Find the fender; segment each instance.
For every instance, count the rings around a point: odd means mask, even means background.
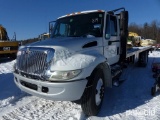
[[[77,53],[73,54],[66,49],[67,50],[63,50],[63,54],[64,58],[62,56],[60,57],[56,56],[59,55],[63,55],[61,53],[60,51],[56,52],[55,53],[56,58],[60,58],[62,59],[57,59],[52,64],[50,68],[51,71],[62,71],[75,70],[80,69],[82,70],[81,74],[80,74],[76,77],[70,80],[73,80],[84,79],[90,76],[93,71],[97,66],[101,66],[104,72],[105,84],[107,87],[111,87],[112,85],[111,71],[109,63],[107,62],[105,57],[96,50],[88,51],[84,51],[80,53]]]
[[[105,87],[110,87],[111,89],[112,85],[112,80],[111,69],[108,62],[107,61],[102,63],[98,66],[103,70],[103,71],[105,82]]]

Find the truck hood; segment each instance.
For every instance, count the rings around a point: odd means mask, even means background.
[[[97,50],[99,51],[99,46],[103,45],[102,44],[102,38],[92,37],[71,37],[66,38],[62,37],[57,37],[59,38],[52,38],[34,43],[31,44],[25,47],[41,48],[52,48],[54,49],[54,53],[51,52],[50,58],[49,60],[53,61],[50,69],[53,71],[56,70],[71,70],[80,69],[85,67],[91,64],[97,58],[93,55],[90,55],[90,52],[94,53],[95,55]],[[90,48],[92,49],[89,49]]]
[[[98,40],[103,38],[87,37],[78,37],[80,38],[76,37],[65,37],[67,38],[61,37],[57,37],[59,38],[52,38],[45,40],[36,42],[26,46],[29,47],[45,47],[54,48],[55,50],[58,49],[67,49],[75,52],[77,51],[81,51],[81,50],[86,48],[100,46],[100,43],[103,43]]]

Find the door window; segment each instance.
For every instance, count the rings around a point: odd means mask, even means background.
[[[117,22],[116,17],[111,15],[107,15],[106,20],[106,25],[105,34],[105,38],[108,39],[111,37],[109,36],[117,36]]]
[[[111,28],[110,33],[111,31],[111,36],[117,36],[117,24],[116,17],[114,16],[110,16],[110,30]]]

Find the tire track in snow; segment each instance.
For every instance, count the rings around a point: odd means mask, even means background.
[[[83,118],[84,116],[81,109],[80,105],[74,104],[76,103],[68,102],[64,102],[58,101],[54,102],[49,100],[46,100],[38,98],[34,100],[25,105],[19,107],[14,109],[14,110],[2,116],[0,119],[5,120],[48,120],[46,119],[50,120],[54,119],[55,120],[69,120],[67,119],[78,120]]]

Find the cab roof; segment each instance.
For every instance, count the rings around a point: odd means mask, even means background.
[[[99,12],[106,12],[103,10],[91,10],[87,11],[84,11],[71,13],[60,17],[58,19],[66,17],[71,16],[77,15],[90,13]]]

